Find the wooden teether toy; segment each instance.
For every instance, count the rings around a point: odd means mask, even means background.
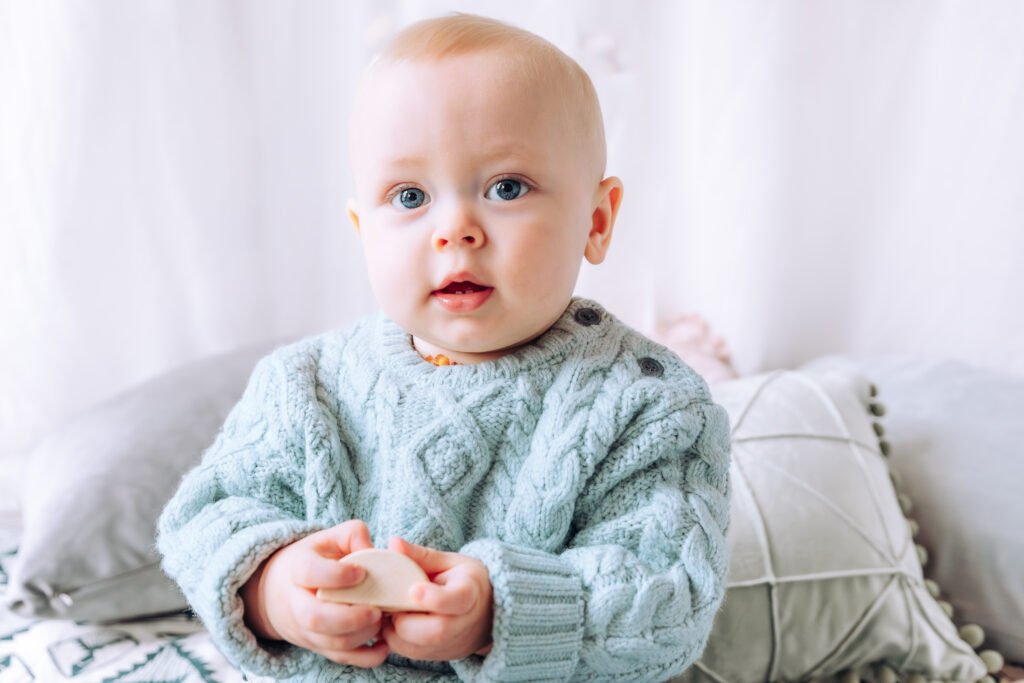
[[[363,581],[355,586],[344,588],[322,588],[317,590],[317,597],[324,600],[354,604],[365,604],[375,606],[386,612],[421,611],[422,607],[414,602],[409,595],[410,588],[416,583],[429,581],[428,576],[416,562],[407,556],[390,550],[372,548],[353,552],[340,559],[342,563],[353,564],[363,567],[366,573]]]

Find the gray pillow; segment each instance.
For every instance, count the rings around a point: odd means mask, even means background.
[[[110,621],[180,610],[188,606],[176,586],[162,574],[154,545],[156,521],[166,501],[173,495],[183,474],[196,465],[240,395],[257,360],[272,348],[267,344],[205,359],[153,379],[80,415],[41,441],[32,451],[26,473],[22,512],[24,524],[20,549],[14,563],[6,598],[10,609],[24,616],[55,617],[95,621]]]
[[[858,367],[885,389],[886,419],[886,438],[892,445],[891,466],[914,505],[913,517],[919,522],[921,542],[930,549],[929,576],[936,581],[955,610],[957,619],[982,625],[989,645],[1013,660],[1024,661],[1024,457],[1024,379],[956,362],[895,355],[873,357],[858,362]]]

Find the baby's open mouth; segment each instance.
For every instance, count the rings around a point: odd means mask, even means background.
[[[483,291],[492,288],[469,281],[461,281],[459,282],[452,282],[442,289],[436,290],[438,293],[451,294],[466,294]]]
[[[463,279],[450,282],[443,287],[432,292],[432,299],[445,310],[454,314],[468,314],[480,308],[487,302],[494,290],[491,286],[482,285],[472,281]]]

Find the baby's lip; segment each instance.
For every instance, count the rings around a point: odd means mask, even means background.
[[[446,276],[434,293],[442,292],[454,286],[462,285],[471,291],[479,291],[485,289],[492,289],[493,287],[482,282],[480,278],[467,271],[460,271]]]

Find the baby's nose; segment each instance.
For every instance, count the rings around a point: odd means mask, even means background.
[[[482,242],[482,238],[474,234],[466,234],[461,237],[461,242],[469,246],[475,246]],[[436,250],[441,250],[445,248],[453,241],[440,235],[434,237],[434,246]],[[479,232],[479,230],[475,230],[472,232]]]
[[[482,229],[473,221],[464,217],[460,220],[456,220],[438,228],[435,232],[432,239],[433,247],[437,252],[455,246],[463,246],[471,248],[480,248],[485,244],[486,238]]]

